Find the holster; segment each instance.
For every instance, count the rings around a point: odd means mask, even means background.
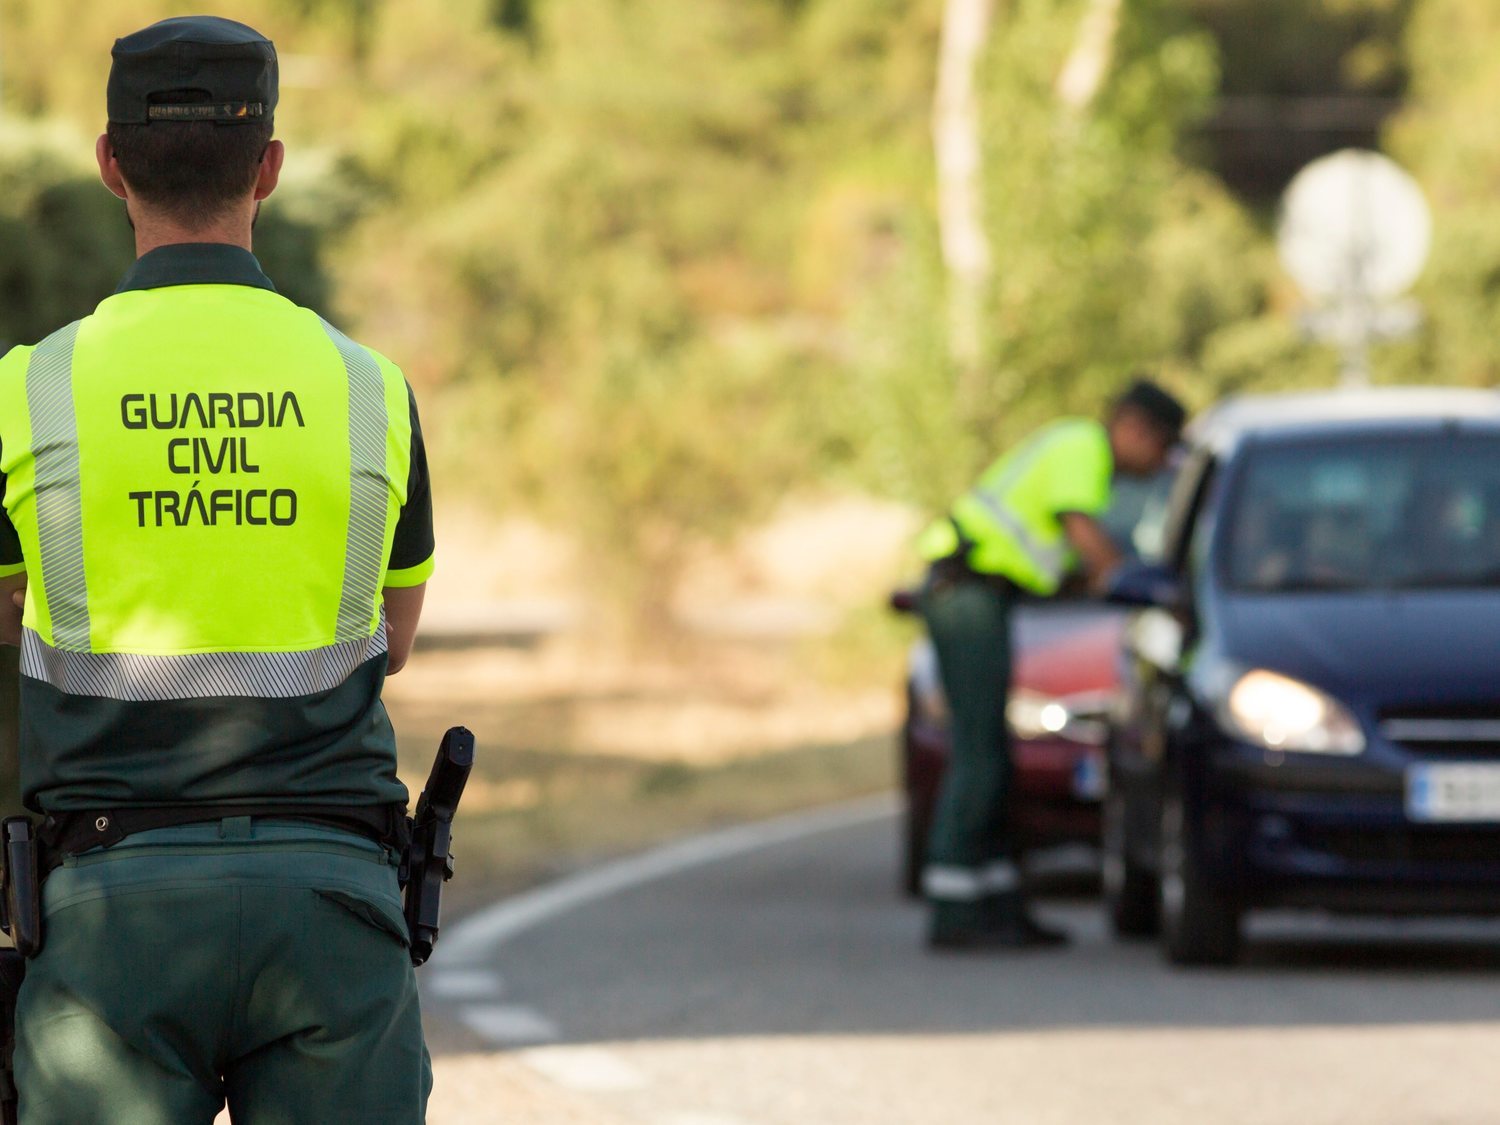
[[[25,816],[12,816],[0,823],[0,878],[3,882],[3,893],[0,897],[3,914],[0,920],[18,952],[25,958],[35,957],[42,950],[43,934],[40,894],[41,876],[39,845],[31,819]]]
[[[447,730],[410,823],[410,842],[400,868],[400,882],[405,892],[404,911],[410,938],[409,950],[413,965],[421,966],[431,955],[440,930],[440,902],[443,884],[453,876],[452,824],[474,761],[474,736],[466,728],[456,727]]]

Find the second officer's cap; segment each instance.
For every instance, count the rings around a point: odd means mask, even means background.
[[[278,64],[273,42],[246,25],[220,17],[194,16],[166,19],[116,41],[107,89],[108,120],[120,124],[150,124],[161,122],[271,123],[278,95]]]

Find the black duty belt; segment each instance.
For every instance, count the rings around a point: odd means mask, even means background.
[[[351,832],[403,852],[411,836],[405,808],[397,804],[366,806],[264,804],[228,804],[224,805],[125,807],[111,810],[73,811],[50,814],[41,824],[38,835],[43,845],[43,868],[45,872],[61,865],[65,857],[104,847],[109,847],[132,835],[149,830],[237,818],[269,819],[302,822]]]

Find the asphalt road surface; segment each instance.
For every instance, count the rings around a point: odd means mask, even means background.
[[[1301,915],[1256,918],[1244,963],[1232,970],[1171,971],[1153,945],[1112,942],[1097,904],[1084,896],[1048,899],[1042,913],[1071,929],[1076,941],[1065,953],[932,956],[921,949],[923,910],[895,894],[896,831],[889,804],[881,801],[696,842],[599,871],[505,904],[453,928],[424,982],[440,1057],[486,1047],[569,1098],[568,1120],[671,1125],[1046,1125],[1057,1124],[1483,1125],[1500,1121],[1500,923],[1469,921],[1332,920]],[[487,1119],[549,1125],[545,1110],[508,1108],[498,1095]],[[598,1116],[571,1116],[584,1103]]]

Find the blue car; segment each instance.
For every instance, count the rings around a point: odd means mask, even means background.
[[[1238,399],[1194,424],[1186,461],[1162,515],[1161,558],[1121,569],[1114,599],[1142,607],[1125,629],[1123,688],[1108,745],[1109,788],[1103,811],[1104,884],[1112,926],[1122,936],[1160,935],[1168,959],[1180,964],[1226,964],[1237,958],[1244,914],[1256,908],[1287,907],[1389,913],[1500,913],[1500,395],[1473,390],[1389,390]]]

